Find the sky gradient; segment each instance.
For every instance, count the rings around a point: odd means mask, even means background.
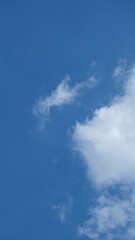
[[[52,1],[44,0],[5,1],[1,0],[0,5],[0,103],[1,114],[0,135],[1,150],[0,155],[0,240],[43,240],[47,239],[72,240],[80,239],[101,240],[131,240],[135,238],[135,194],[134,190],[135,178],[135,155],[134,151],[135,141],[135,63],[135,33],[134,29],[135,21],[135,2],[131,0],[118,0]]]

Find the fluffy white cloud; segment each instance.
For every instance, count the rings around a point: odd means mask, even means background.
[[[40,98],[35,105],[33,109],[33,113],[38,116],[46,116],[49,114],[50,110],[50,108],[55,106],[58,107],[62,105],[69,104],[71,104],[74,100],[79,94],[81,89],[87,88],[91,88],[95,82],[95,81],[94,77],[89,78],[88,81],[84,81],[79,84],[77,84],[72,88],[70,87],[68,83],[69,83],[70,79],[69,75],[66,75],[66,76],[62,82],[57,86],[56,90],[52,91],[52,93],[44,99],[45,98]]]
[[[135,235],[135,229],[134,231],[135,221],[135,194],[133,194],[127,199],[121,199],[115,196],[101,196],[98,200],[95,207],[89,210],[89,216],[90,214],[89,220],[88,220],[78,229],[80,237],[82,235],[84,235],[94,240],[107,239],[111,239],[109,240],[116,239],[123,240],[134,239]]]
[[[108,185],[123,181],[130,181],[135,180],[135,65],[124,75],[127,77],[126,84],[124,81],[124,95],[121,97],[116,96],[113,101],[109,105],[96,110],[92,119],[86,120],[83,124],[77,123],[74,128],[73,136],[73,142],[76,149],[80,151],[87,165],[90,178],[94,180],[97,185],[108,184]]]

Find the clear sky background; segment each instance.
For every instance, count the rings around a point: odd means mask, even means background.
[[[56,1],[40,0],[6,1],[0,0],[0,110],[1,114],[0,121],[0,234],[0,240],[52,240],[57,239],[61,240],[90,239],[134,239],[135,235],[134,229],[135,221],[131,213],[135,213],[134,204],[134,195],[133,187],[129,187],[128,182],[134,184],[134,163],[135,153],[131,154],[135,141],[134,135],[126,133],[133,133],[135,129],[134,123],[135,119],[131,102],[125,103],[127,98],[133,99],[135,92],[131,93],[134,88],[134,67],[133,63],[135,59],[135,2],[131,0],[83,0]],[[118,101],[115,106],[108,110],[108,105],[116,95],[123,95],[122,87],[126,80],[130,86],[124,85],[128,93],[122,99],[122,104]],[[96,124],[93,119],[93,115],[96,109],[101,109],[106,106],[101,125],[99,113]],[[123,166],[120,159],[124,159],[124,163],[129,172],[117,170]],[[55,90],[61,83],[65,84],[59,91]],[[113,128],[118,131],[113,131],[113,137],[108,133]],[[119,153],[127,146],[124,156]],[[112,162],[105,171],[107,161]],[[71,81],[65,80],[68,74]],[[128,116],[128,122],[122,122]],[[120,130],[120,126],[122,126],[123,136]],[[77,129],[76,121],[80,124]],[[105,146],[100,146],[103,141]],[[115,140],[118,147],[114,146]],[[128,147],[126,141],[130,142]],[[85,122],[87,117],[89,122]],[[114,153],[116,162],[113,158]]]

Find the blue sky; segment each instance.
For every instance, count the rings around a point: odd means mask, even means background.
[[[0,1],[0,8],[0,106],[1,112],[0,137],[1,147],[0,158],[0,239],[6,240],[49,239],[69,240],[80,239],[134,239],[135,235],[134,227],[135,223],[134,212],[135,194],[134,190],[135,160],[134,148],[135,140],[135,116],[134,112],[135,86],[135,34],[134,30],[135,16],[134,12],[135,4],[133,0],[109,0],[61,1],[23,0],[25,1]]]

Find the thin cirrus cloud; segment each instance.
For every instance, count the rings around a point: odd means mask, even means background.
[[[124,79],[123,87],[124,89],[124,95],[121,97],[115,96],[112,102],[108,105],[100,108],[96,110],[92,119],[87,120],[83,123],[76,123],[72,137],[74,146],[81,154],[87,166],[88,172],[88,176],[95,182],[97,186],[110,185],[117,183],[123,182],[131,182],[135,180],[135,150],[134,152],[135,144],[135,64],[134,66],[125,73],[126,80]]]
[[[135,195],[134,193],[130,196],[125,198],[124,195],[122,199],[118,197],[114,196],[107,196],[101,195],[98,199],[94,208],[89,209],[88,213],[89,217],[89,218],[83,225],[78,228],[78,232],[80,236],[86,236],[91,239],[97,240],[104,239],[110,239],[108,240],[117,239],[124,240],[131,239],[135,239],[135,231],[134,227],[135,223]]]
[[[87,88],[85,89],[93,87],[95,84],[95,78],[93,77],[89,78],[88,81],[84,81],[80,83],[75,85],[74,87],[70,87],[69,84],[70,79],[69,75],[66,75],[66,76],[62,81],[57,87],[54,91],[52,91],[50,95],[44,98],[39,98],[34,106],[33,111],[34,115],[41,117],[45,117],[44,118],[48,116],[52,107],[58,107],[63,105],[67,105],[71,104],[80,93],[81,90]]]
[[[66,203],[52,206],[52,207],[51,209],[55,211],[56,211],[57,215],[61,222],[62,223],[66,222],[68,215],[71,211],[72,206],[73,204],[73,200],[71,195],[67,194],[66,197],[67,195]]]
[[[122,57],[119,61],[119,65],[115,68],[113,72],[113,76],[117,78],[121,78],[124,74],[125,76],[127,64],[127,60],[126,59],[122,59]]]

